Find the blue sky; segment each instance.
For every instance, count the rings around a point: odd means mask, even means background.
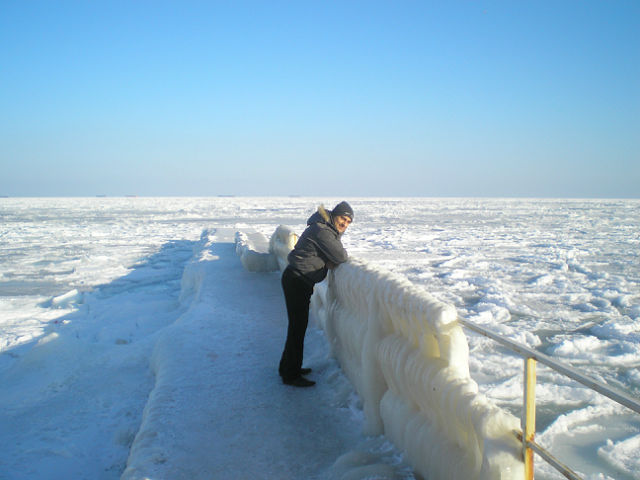
[[[0,195],[21,196],[166,195],[267,195],[564,197],[640,197],[640,2],[634,1],[301,1],[14,1],[0,0]]]

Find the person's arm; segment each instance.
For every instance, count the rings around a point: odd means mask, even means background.
[[[328,267],[332,268],[347,261],[348,255],[341,242],[333,233],[321,227],[318,231],[316,238],[316,244],[321,251],[327,258]]]

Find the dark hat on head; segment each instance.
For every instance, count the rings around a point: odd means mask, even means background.
[[[332,216],[345,216],[353,220],[354,214],[353,210],[349,204],[345,201],[342,201],[334,207],[334,208],[331,212]]]

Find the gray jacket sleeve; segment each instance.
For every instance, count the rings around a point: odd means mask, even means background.
[[[348,258],[347,252],[344,248],[339,238],[336,237],[334,233],[324,228],[319,228],[315,238],[315,242],[320,251],[324,254],[330,263],[336,265],[346,262]]]

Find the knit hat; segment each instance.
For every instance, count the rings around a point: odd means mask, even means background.
[[[349,218],[353,221],[354,214],[353,210],[349,204],[345,201],[342,201],[334,207],[334,208],[331,212],[332,216],[344,216]]]

